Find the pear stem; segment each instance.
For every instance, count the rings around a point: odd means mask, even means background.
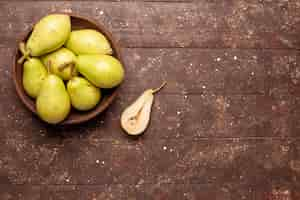
[[[68,67],[70,67],[71,74],[70,72],[71,75],[71,78],[75,76],[76,75],[75,72],[75,62],[73,61],[65,63],[61,64],[63,65],[58,66],[58,70],[61,72]]]
[[[62,65],[58,66],[59,71],[63,71],[65,68],[69,67],[70,64],[72,69],[73,64],[74,65],[76,64],[72,61],[69,62],[63,63]]]
[[[51,63],[50,59],[47,63],[46,61],[46,66],[48,74],[52,73],[51,72]]]
[[[19,50],[20,50],[22,54],[26,54],[26,49],[24,41],[23,43],[22,41],[19,45]]]
[[[25,43],[23,42],[22,41],[19,45],[19,49],[23,55],[18,61],[19,64],[22,64],[23,63],[25,59],[29,58],[30,52],[31,51],[26,50]]]
[[[153,90],[152,92],[153,94],[156,93],[162,89],[167,83],[165,80],[158,88],[154,89]]]
[[[76,75],[75,70],[75,65],[73,62],[70,67],[71,67],[71,78],[75,76]]]

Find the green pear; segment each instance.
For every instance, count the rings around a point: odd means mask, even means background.
[[[64,83],[58,76],[51,74],[46,77],[46,78],[43,82],[38,96],[36,102],[36,106],[37,112],[41,119],[51,124],[56,124],[63,121],[68,115],[70,111],[71,107],[70,98],[66,90]]]
[[[46,77],[47,75],[47,71],[43,64],[42,63],[38,58],[29,58],[24,64],[23,71],[23,75],[22,80],[24,89],[28,95],[32,97],[32,98],[36,98],[38,95],[43,81]]]
[[[25,47],[25,51],[23,57],[19,61],[19,63],[22,63],[24,59],[29,56],[40,56],[53,51],[63,46],[66,41],[69,37],[71,30],[71,25],[70,16],[62,14],[52,14],[42,18],[34,27],[32,32],[29,38],[26,43]]]
[[[104,35],[97,31],[92,29],[81,29],[83,30],[78,30],[72,31],[68,40],[66,43],[66,47],[74,52],[78,55],[83,54],[112,54],[112,49],[109,42]]]
[[[94,86],[88,81],[85,79],[81,77],[73,77],[67,84],[67,90],[70,96],[71,102],[74,108],[78,110],[83,111],[89,110],[95,107],[98,103],[101,97],[101,94],[100,89]]]
[[[77,71],[75,67],[76,59],[76,58],[75,54],[71,51],[65,48],[61,48],[61,49],[46,55],[41,58],[41,59],[45,66],[49,67],[49,70],[54,74],[58,76],[64,80],[70,80],[72,76],[76,76],[77,75]]]
[[[102,88],[112,88],[118,85],[123,81],[124,77],[124,70],[122,64],[115,58],[111,56],[107,55],[79,55],[77,58],[76,67],[79,72],[86,78],[96,86]]]

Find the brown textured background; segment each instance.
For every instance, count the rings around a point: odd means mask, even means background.
[[[0,200],[70,199],[75,200],[129,199],[182,200],[300,200],[300,194],[300,42],[300,0],[152,0],[52,1],[6,0],[0,2],[0,147]],[[83,125],[66,128],[54,128],[46,125],[30,113],[21,103],[16,94],[11,77],[11,70],[16,39],[37,20],[48,12],[71,12],[93,18],[104,24],[121,43],[127,72],[119,98],[104,114]],[[121,111],[145,89],[159,85],[164,80],[168,81],[167,87],[156,96],[150,127],[144,135],[136,140],[128,137],[120,130],[119,121]]]

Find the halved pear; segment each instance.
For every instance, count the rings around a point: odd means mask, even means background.
[[[141,96],[138,97],[138,99],[125,109],[121,116],[121,127],[130,135],[139,135],[143,133],[146,129],[149,123],[150,119],[151,110],[154,98],[154,93],[158,92],[161,88],[163,88],[166,83],[165,81],[159,88],[155,89],[149,89],[143,92]]]

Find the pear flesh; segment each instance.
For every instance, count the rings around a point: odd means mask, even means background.
[[[62,48],[52,53],[43,56],[41,60],[42,60],[45,66],[49,67],[50,72],[58,76],[64,80],[70,80],[74,75],[75,77],[78,73],[75,67],[76,59],[76,55],[71,51],[65,48]]]
[[[70,98],[66,90],[64,83],[58,76],[52,74],[47,76],[42,85],[39,94],[37,98],[36,105],[37,112],[41,119],[48,123],[52,124],[56,124],[63,121],[68,115],[70,111],[71,107]]]
[[[29,96],[33,98],[36,98],[38,95],[43,81],[46,77],[47,75],[47,71],[43,64],[42,63],[38,58],[30,58],[24,63],[23,72],[22,81],[24,89]]]
[[[61,47],[65,43],[69,36],[71,31],[71,23],[70,16],[62,14],[53,14],[42,18],[34,27],[32,32],[29,38],[26,43],[25,48],[25,52],[23,56],[19,61],[19,63],[22,63],[24,59],[30,56],[40,56],[53,51]]]
[[[66,47],[71,50],[78,55],[83,54],[107,54],[111,55],[112,53],[112,49],[109,42],[104,35],[97,31],[92,29],[81,29],[83,30],[78,30],[72,31],[68,40],[66,43]]]
[[[166,83],[165,81],[159,88],[152,90],[154,89],[149,89],[143,92],[143,93],[137,100],[124,110],[124,111],[121,116],[121,127],[130,135],[139,135],[143,133],[146,129],[150,121],[151,110],[154,99],[154,93],[158,92]]]
[[[115,87],[121,83],[123,81],[124,77],[124,70],[122,64],[115,58],[111,56],[107,55],[102,55],[98,54],[96,55],[79,55],[77,58],[76,67],[79,72],[92,83],[96,86],[102,88],[111,88]]]
[[[99,103],[101,96],[101,94],[100,89],[92,85],[90,82],[83,78],[79,77],[74,77],[68,82],[67,86],[67,90],[70,96],[71,102],[74,108],[78,110],[83,111],[89,110],[93,108]]]

